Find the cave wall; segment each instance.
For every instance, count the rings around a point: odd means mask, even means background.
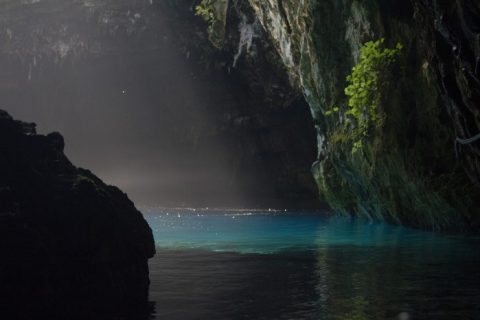
[[[245,2],[219,1],[220,22],[214,28],[219,34],[209,34],[208,25],[200,17],[193,15],[198,1],[194,0],[154,1],[155,10],[163,11],[169,18],[168,25],[177,32],[171,40],[186,58],[185,62],[192,71],[196,82],[201,83],[209,105],[208,112],[214,119],[208,129],[211,133],[209,138],[217,137],[229,148],[225,153],[226,161],[231,164],[229,178],[232,185],[236,185],[245,196],[239,206],[314,209],[323,206],[318,198],[318,189],[310,172],[311,162],[315,159],[317,151],[314,126],[309,107],[299,89],[292,86],[288,75],[281,61],[281,57],[256,19],[252,8]]]
[[[76,163],[92,169],[103,179],[124,189],[138,205],[283,208],[292,207],[318,207],[317,187],[310,173],[310,167],[316,156],[315,132],[309,109],[299,90],[292,90],[286,73],[273,46],[268,41],[259,24],[252,21],[253,11],[245,22],[232,5],[228,12],[230,22],[226,31],[225,50],[220,51],[210,44],[203,19],[194,15],[195,1],[191,0],[94,0],[80,0],[20,1],[10,0],[0,3],[0,106],[17,117],[37,122],[40,133],[59,129],[69,142],[66,152]],[[253,29],[256,33],[253,39],[244,31]],[[242,36],[246,44],[239,47]]]
[[[293,86],[301,89],[311,108],[317,130],[318,158],[312,168],[322,197],[337,212],[356,215],[435,230],[456,228],[463,229],[478,229],[480,192],[479,183],[479,141],[475,138],[480,131],[479,112],[479,35],[480,7],[477,1],[444,1],[414,0],[410,1],[354,0],[330,1],[248,0],[258,21],[279,53]],[[343,120],[327,115],[334,106],[347,104],[344,90],[347,85],[346,77],[360,60],[360,51],[365,42],[384,38],[386,47],[393,47],[399,42],[403,47],[400,58],[387,72],[389,81],[380,88],[382,96],[381,110],[386,114],[385,124],[365,138],[365,148],[359,153],[352,153],[351,143],[336,141]]]

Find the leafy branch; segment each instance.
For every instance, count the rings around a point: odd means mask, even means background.
[[[383,38],[376,41],[371,41],[364,44],[360,51],[360,62],[352,69],[352,73],[347,78],[348,85],[345,89],[345,93],[348,98],[348,105],[344,114],[347,124],[353,125],[354,129],[351,133],[351,138],[353,141],[353,147],[352,152],[354,153],[363,148],[364,140],[369,135],[372,130],[383,127],[386,115],[381,109],[382,95],[382,91],[385,80],[385,75],[388,71],[388,67],[393,63],[400,54],[404,46],[399,43],[393,48],[385,48],[384,45],[385,40]],[[340,111],[340,107],[335,107],[325,113],[326,116],[330,116]]]

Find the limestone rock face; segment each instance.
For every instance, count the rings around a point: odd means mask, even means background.
[[[15,120],[4,111],[0,111],[0,307],[1,314],[12,314],[12,319],[46,314],[51,318],[73,319],[77,317],[127,312],[134,309],[143,310],[147,307],[149,282],[148,259],[154,255],[155,250],[152,232],[142,215],[124,193],[115,187],[107,185],[89,171],[74,166],[63,153],[64,142],[61,134],[53,133],[46,136],[36,134],[35,125]]]
[[[303,91],[314,115],[318,136],[318,160],[314,166],[315,176],[322,197],[337,211],[431,229],[468,228],[478,229],[480,189],[480,148],[478,136],[480,132],[480,81],[480,52],[480,6],[477,1],[432,1],[428,0],[396,1],[372,0],[368,1],[260,0],[248,0],[257,18],[269,36],[290,76],[292,83]],[[348,104],[344,91],[347,85],[346,78],[360,59],[360,50],[365,42],[385,38],[385,46],[394,47],[398,42],[404,46],[401,58],[389,72],[390,81],[379,88],[383,97],[381,109],[386,115],[385,125],[367,138],[365,152],[355,157],[344,143],[337,143],[342,120],[325,115],[335,106]]]

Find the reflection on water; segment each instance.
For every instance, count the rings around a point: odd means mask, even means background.
[[[478,244],[477,240],[443,236],[382,224],[371,224],[339,218],[329,218],[312,214],[269,212],[178,211],[180,210],[143,210],[154,232],[159,253],[151,262],[151,299],[156,305],[155,319],[340,319],[344,320],[393,319],[480,319],[480,285]]]

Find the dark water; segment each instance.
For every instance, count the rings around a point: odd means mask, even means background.
[[[437,235],[384,224],[374,224],[305,213],[216,211],[145,209],[145,214],[155,234],[158,253],[151,261],[151,299],[155,304],[154,319],[340,319],[344,320],[397,319],[399,314],[408,315],[410,319],[480,319],[480,260],[478,239],[469,239]]]

